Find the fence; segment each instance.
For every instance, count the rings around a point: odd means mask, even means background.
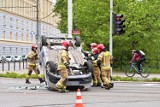
[[[19,61],[15,62],[17,61],[12,62],[8,62],[2,61],[0,64],[0,71],[13,71],[20,70],[27,69],[28,63],[28,61],[26,60],[22,60],[24,61]]]

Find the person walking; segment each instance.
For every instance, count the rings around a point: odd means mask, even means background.
[[[44,82],[44,81],[40,75],[40,70],[38,68],[38,62],[40,59],[40,58],[37,52],[37,45],[35,44],[33,44],[31,48],[31,50],[28,54],[27,59],[28,57],[28,72],[26,78],[26,82],[27,84],[31,84],[31,81],[30,83],[29,79],[33,71],[35,72],[38,79],[39,79],[40,83]]]
[[[58,69],[57,69],[59,73],[61,76],[60,80],[56,83],[56,88],[57,88],[59,92],[63,93],[64,92],[68,92],[70,91],[66,90],[67,81],[68,75],[68,71],[67,70],[69,63],[70,57],[69,59],[68,49],[70,45],[68,41],[64,41],[60,44],[63,46],[63,49],[60,50],[59,55]]]

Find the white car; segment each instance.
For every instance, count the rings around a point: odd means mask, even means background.
[[[22,56],[15,56],[15,57],[14,61],[19,62],[17,61],[22,61]]]
[[[6,57],[5,61],[10,62],[15,61],[15,57],[13,56],[8,56],[10,55],[6,56]]]
[[[4,61],[5,62],[6,57],[2,55],[0,55],[0,62]]]
[[[22,60],[27,60],[27,55],[22,55]]]

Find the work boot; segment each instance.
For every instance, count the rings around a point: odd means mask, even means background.
[[[38,78],[40,82],[41,83],[45,82],[42,78]]]
[[[65,89],[67,88],[63,88],[58,90],[60,91],[58,92],[63,93],[68,93],[70,91]]]
[[[110,84],[105,84],[104,87],[105,89],[110,90]]]
[[[110,88],[113,88],[114,87],[114,83],[110,83]]]
[[[32,83],[28,80],[26,80],[26,84],[30,84]]]
[[[100,87],[102,83],[98,82],[97,85],[99,87]]]

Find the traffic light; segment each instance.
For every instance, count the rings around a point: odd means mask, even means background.
[[[126,26],[124,24],[125,20],[123,19],[123,15],[121,14],[117,14],[113,13],[113,35],[117,35],[115,34],[120,35],[124,33],[125,33],[124,27]]]

